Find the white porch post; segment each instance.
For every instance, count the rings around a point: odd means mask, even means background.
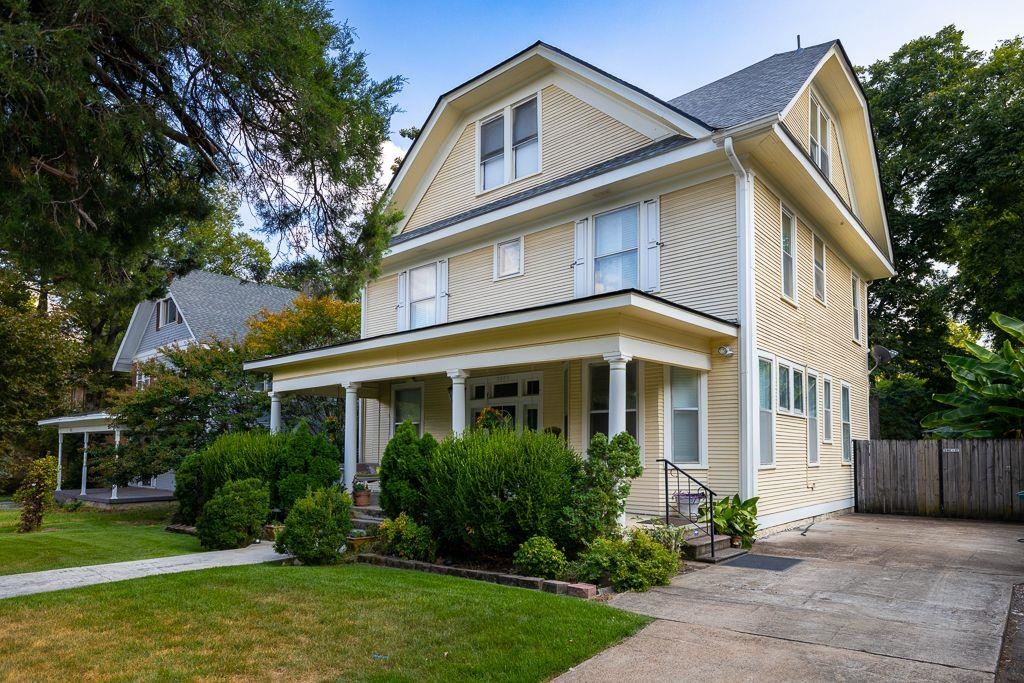
[[[64,433],[58,430],[58,443],[57,466],[57,474],[56,491],[62,491],[62,479],[63,441]]]
[[[465,384],[468,373],[462,370],[455,369],[447,371],[447,375],[451,380],[452,415],[451,422],[452,432],[456,435],[460,435],[466,430],[466,388]]]
[[[271,433],[278,433],[281,428],[281,395],[277,392],[272,391],[269,392],[271,404],[270,411],[270,429]]]
[[[631,360],[631,356],[618,353],[604,354],[605,359],[609,364],[609,402],[608,435],[609,439],[622,432],[626,432],[626,400],[627,386],[626,373],[627,363]]]
[[[351,493],[354,481],[357,459],[358,437],[358,395],[359,383],[353,382],[344,383],[345,425],[343,480],[344,489]]]
[[[83,457],[81,475],[81,495],[85,496],[87,492],[87,471],[88,455],[89,433],[85,432],[83,436],[84,437],[83,446]]]
[[[121,433],[119,429],[114,429],[114,446],[115,448],[114,455],[116,461],[119,457],[119,450]],[[115,483],[112,487],[110,499],[113,500],[118,500],[118,487]]]

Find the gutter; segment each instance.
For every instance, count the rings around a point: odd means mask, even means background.
[[[740,497],[746,499],[757,495],[757,473],[759,461],[758,448],[759,444],[757,351],[754,279],[753,173],[745,168],[735,152],[732,135],[724,139],[723,146],[736,177],[736,203],[738,250],[738,285],[740,392]]]

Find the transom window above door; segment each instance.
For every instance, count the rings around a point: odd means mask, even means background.
[[[524,429],[537,430],[541,428],[542,373],[537,372],[477,378],[472,378],[467,382],[469,423],[475,424],[480,415],[486,408],[490,408],[504,415],[512,427],[518,431]]]
[[[478,191],[483,192],[500,186],[510,181],[540,172],[540,129],[538,96],[535,95],[516,104],[507,106],[497,113],[480,121],[478,128],[479,167],[478,180]]]

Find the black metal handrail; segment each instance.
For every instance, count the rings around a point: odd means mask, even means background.
[[[664,463],[665,523],[671,525],[671,517],[670,472],[675,475],[676,485],[675,499],[678,516],[687,519],[700,532],[700,525],[699,518],[695,518],[692,511],[699,506],[699,502],[702,497],[705,501],[707,513],[707,529],[703,532],[711,538],[711,557],[715,558],[715,532],[712,511],[716,494],[709,487],[698,480],[676,464],[666,459],[658,459],[657,462]],[[687,503],[687,512],[683,515],[681,500],[685,496]],[[680,474],[686,478],[686,489],[685,494],[681,486]],[[697,493],[693,492],[694,485],[697,489]]]

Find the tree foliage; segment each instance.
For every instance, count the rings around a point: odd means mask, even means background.
[[[358,338],[360,330],[360,304],[344,301],[330,295],[317,297],[299,295],[291,306],[277,312],[263,311],[249,321],[249,331],[246,340],[246,351],[252,358],[300,351],[340,343]]]
[[[151,249],[167,217],[200,219],[209,212],[211,185],[223,181],[253,207],[265,230],[303,248],[313,247],[337,266],[338,286],[348,294],[375,269],[397,215],[389,207],[376,180],[380,149],[387,135],[401,78],[372,80],[348,26],[335,24],[327,7],[317,0],[191,3],[114,0],[103,3],[7,3],[0,24],[0,79],[5,84],[0,139],[5,161],[0,170],[0,253],[46,293],[53,284],[72,281],[87,289],[94,280],[97,262],[114,253],[128,257]]]
[[[935,412],[924,420],[924,426],[933,429],[941,436],[971,438],[1024,438],[1024,321],[994,312],[990,318],[991,322],[1009,337],[997,352],[973,343],[968,344],[969,356],[948,355],[945,359],[957,388],[952,392],[936,396],[936,400],[952,408]]]
[[[43,516],[46,510],[54,504],[54,492],[57,481],[57,459],[53,456],[49,455],[45,457],[33,460],[27,469],[24,479],[13,497],[19,503],[21,508],[19,532],[25,533],[39,530],[42,526]]]

